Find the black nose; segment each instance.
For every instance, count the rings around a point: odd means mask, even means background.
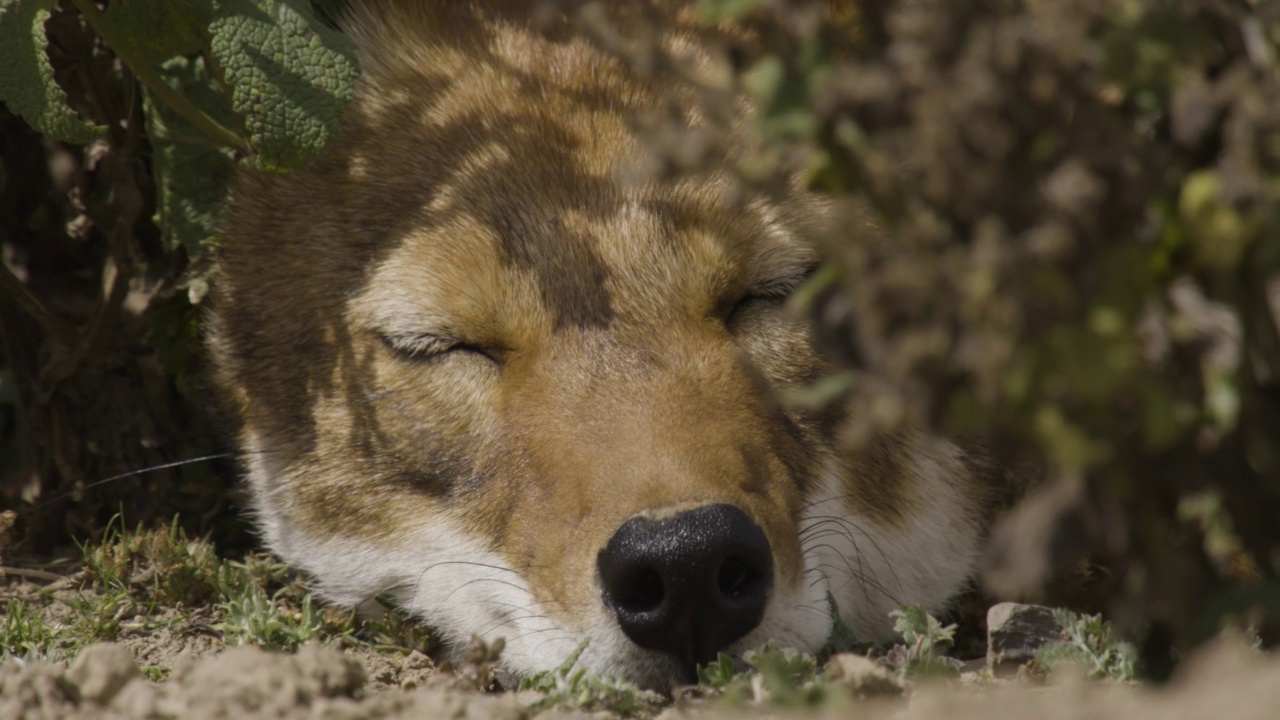
[[[706,506],[661,519],[634,517],[624,523],[597,557],[605,604],[613,611],[622,630],[637,645],[676,657],[689,676],[696,665],[710,662],[721,649],[749,632],[761,622],[773,580],[772,559],[768,540],[761,529],[742,511],[730,504]]]

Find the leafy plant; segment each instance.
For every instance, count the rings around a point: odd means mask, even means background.
[[[559,706],[591,710],[606,710],[624,717],[646,716],[656,705],[657,698],[626,682],[614,678],[596,676],[584,668],[574,668],[590,641],[584,641],[557,668],[522,678],[519,685],[520,691],[533,690],[541,693],[545,696],[532,707],[536,710]]]
[[[746,652],[740,663],[724,653],[719,654],[716,661],[698,668],[699,691],[722,696],[722,703],[732,707],[748,702],[764,702],[783,707],[809,707],[823,704],[837,694],[826,682],[820,671],[818,660],[812,656],[770,642],[755,650]]]
[[[781,648],[771,642],[758,649],[744,654],[744,661],[756,672],[758,679],[755,695],[757,700],[767,700],[773,704],[790,707],[806,707],[820,704],[830,697],[830,690],[820,682],[819,667],[814,657],[789,648]]]
[[[16,383],[18,397],[0,399],[0,457],[12,457],[2,481],[25,484],[28,497],[74,495],[81,508],[70,524],[48,517],[49,531],[69,525],[91,532],[102,526],[114,501],[93,502],[95,496],[129,498],[131,515],[150,520],[149,512],[207,511],[226,484],[205,476],[201,484],[172,482],[166,494],[131,493],[129,485],[96,480],[150,467],[175,476],[172,453],[187,457],[210,454],[193,400],[201,393],[189,372],[198,347],[198,307],[210,285],[208,251],[216,242],[219,214],[235,166],[251,164],[276,173],[304,166],[333,138],[359,72],[352,41],[320,20],[310,0],[3,0],[0,4],[0,104],[50,141],[42,146],[18,121],[5,124],[6,143],[38,148],[21,156],[31,167],[10,167],[6,195],[14,186],[12,172],[32,173],[5,223],[28,227],[26,212],[49,218],[38,237],[8,237],[5,251],[15,270],[0,266],[0,294],[25,312],[0,335],[0,390]],[[28,240],[56,256],[66,254],[102,274],[86,298],[94,312],[68,315],[52,310],[69,304],[53,295],[82,292],[85,288],[58,281],[44,282],[24,265]],[[113,353],[123,354],[125,374],[102,387],[101,368],[113,361]],[[152,347],[159,363],[137,358],[137,347]],[[23,517],[26,533],[39,529],[34,509]],[[56,156],[68,171],[54,179],[48,162]],[[2,417],[11,409],[17,415],[16,434]],[[33,402],[42,393],[57,395],[54,403]],[[185,493],[204,497],[156,501]],[[134,422],[142,426],[131,434],[120,429]],[[39,358],[62,358],[47,368]],[[149,322],[126,321],[141,312]],[[89,420],[106,414],[116,423]]]
[[[870,648],[870,644],[859,641],[851,627],[841,618],[838,606],[833,596],[827,595],[829,611],[833,622],[832,630],[818,657],[825,658],[834,654],[865,651]]]
[[[121,514],[117,515],[109,524],[100,543],[82,546],[88,576],[107,588],[137,595],[144,600],[170,604],[198,605],[211,599],[217,592],[221,576],[225,571],[213,545],[204,539],[189,539],[175,517],[170,526],[147,530],[140,525],[129,531]]]
[[[399,609],[390,597],[379,596],[374,599],[381,605],[384,611],[380,617],[360,621],[357,626],[357,637],[374,649],[385,652],[396,652],[404,654],[416,651],[428,654],[438,647],[439,642],[434,633],[424,624]]]
[[[225,617],[219,626],[227,645],[253,644],[267,649],[294,650],[311,640],[320,638],[324,624],[319,614],[313,607],[311,594],[304,595],[297,608],[291,608],[280,602],[283,591],[270,595],[255,583],[247,583],[239,587],[227,588],[227,598],[218,606]]]
[[[714,690],[723,689],[731,683],[744,677],[744,673],[739,671],[738,665],[731,656],[719,652],[716,661],[703,665],[698,666],[697,673],[699,684],[703,689]]]
[[[953,646],[956,624],[943,626],[938,620],[919,607],[907,606],[889,613],[895,620],[894,629],[903,639],[904,644],[895,647],[890,654],[890,660],[900,673],[909,676],[942,675],[956,675],[955,666],[945,654],[945,649]]]
[[[1036,653],[1035,660],[1038,665],[1050,670],[1068,663],[1081,668],[1092,678],[1103,678],[1118,681],[1131,681],[1135,679],[1137,667],[1137,651],[1133,644],[1118,638],[1109,624],[1098,615],[1077,614],[1066,609],[1055,609],[1054,616],[1063,629],[1064,639],[1041,647]]]
[[[231,166],[237,156],[251,158],[262,168],[283,171],[305,164],[336,134],[344,105],[352,96],[358,69],[351,40],[317,20],[308,0],[134,0],[110,3],[104,10],[90,0],[72,0],[84,20],[145,90],[144,116],[155,155],[158,222],[171,247],[184,246],[194,255],[211,239]],[[49,138],[83,144],[103,135],[106,126],[83,120],[71,104],[46,55],[46,27],[54,0],[9,0],[0,6],[0,71],[0,100]]]

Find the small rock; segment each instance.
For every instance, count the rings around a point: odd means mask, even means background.
[[[904,691],[903,684],[885,668],[869,658],[853,654],[843,653],[833,655],[826,664],[825,672],[827,679],[844,687],[855,697],[864,698],[902,695]]]
[[[67,678],[77,686],[82,700],[104,705],[108,704],[124,686],[141,675],[130,652],[122,646],[110,643],[102,643],[89,646],[82,651],[67,671]]]
[[[1034,658],[1035,652],[1047,643],[1061,640],[1063,629],[1054,616],[1052,608],[1036,605],[1013,603],[1000,603],[990,608],[987,615],[988,637],[987,664],[993,670],[1013,670]]]
[[[428,656],[417,650],[413,650],[404,660],[404,668],[413,670],[434,669],[434,663]]]

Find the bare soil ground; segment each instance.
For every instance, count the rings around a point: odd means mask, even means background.
[[[24,665],[12,661],[0,668],[0,718],[189,718],[431,718],[508,719],[533,717],[530,693],[482,693],[457,689],[445,675],[406,672],[405,663],[393,671],[376,659],[313,643],[290,655],[244,646],[204,655],[198,650],[179,660],[172,675],[163,682],[148,681],[139,671],[137,658],[145,643],[90,645],[68,667],[39,663]],[[679,701],[659,713],[661,718],[754,716],[827,717],[987,719],[1008,717],[1053,720],[1074,718],[1122,719],[1274,718],[1280,705],[1280,662],[1249,653],[1240,645],[1221,644],[1203,651],[1170,686],[1160,689],[1077,680],[1038,685],[1019,680],[968,686],[958,683],[913,687],[904,698],[853,700],[838,696],[814,708],[786,708],[764,703],[732,707],[705,700]],[[612,713],[551,708],[539,714],[544,718],[613,717]],[[403,687],[370,678],[386,671],[400,674]]]
[[[110,591],[84,582],[83,571],[57,579],[9,576],[0,589],[10,656],[0,667],[0,718],[185,718],[456,718],[481,719],[618,717],[612,710],[587,710],[551,705],[537,691],[478,692],[474,676],[439,668],[434,659],[416,650],[378,645],[350,634],[332,633],[288,651],[270,651],[251,645],[229,646],[218,605],[161,607],[128,599],[117,603],[108,621],[114,642],[62,648],[46,641],[42,657],[19,658],[14,638],[35,639],[38,628],[19,631],[22,620],[50,628],[85,622],[87,608],[110,599]],[[783,717],[947,718],[1121,719],[1276,718],[1280,704],[1280,660],[1248,647],[1243,641],[1223,638],[1186,661],[1173,681],[1159,690],[1139,684],[1088,680],[1068,670],[1037,680],[1024,673],[999,679],[979,670],[944,681],[904,681],[880,665],[858,658],[843,665],[847,672],[828,674],[820,693],[783,698],[753,678],[754,692],[728,696],[696,689],[638,713],[662,718]]]

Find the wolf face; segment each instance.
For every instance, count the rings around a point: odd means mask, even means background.
[[[307,168],[284,175],[244,174],[230,204],[210,341],[218,381],[237,426],[259,525],[270,548],[313,576],[318,591],[331,602],[360,607],[385,594],[452,640],[505,638],[504,661],[516,672],[554,667],[586,639],[583,665],[655,688],[690,678],[696,664],[767,642],[813,651],[829,636],[835,611],[865,640],[886,638],[889,611],[906,602],[937,610],[964,585],[978,549],[983,522],[965,455],[946,441],[911,433],[896,434],[855,458],[835,451],[839,415],[786,409],[775,400],[776,391],[812,382],[828,371],[805,320],[789,312],[784,301],[818,262],[796,228],[818,213],[818,203],[800,194],[786,204],[739,194],[728,170],[735,158],[675,183],[634,180],[646,153],[629,120],[636,112],[680,102],[682,89],[633,77],[624,65],[569,33],[533,31],[521,11],[489,3],[379,3],[353,11],[346,27],[359,46],[364,75],[337,142]],[[673,30],[668,41],[698,52],[694,37]],[[612,10],[624,22],[627,2]]]

